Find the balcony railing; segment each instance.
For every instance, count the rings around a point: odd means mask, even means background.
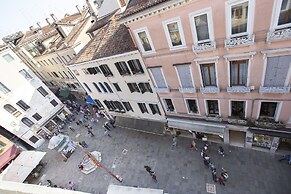
[[[196,92],[196,88],[194,87],[192,88],[179,88],[179,92],[182,93],[195,93]]]
[[[200,90],[201,93],[219,93],[220,91],[219,87],[213,86],[209,86],[205,87],[201,87]]]
[[[155,88],[155,91],[158,93],[169,93],[170,91],[170,89],[168,88]]]
[[[225,47],[228,48],[243,46],[246,46],[254,44],[254,42],[255,36],[252,34],[248,34],[248,35],[236,37],[232,37],[229,39],[225,39]]]
[[[214,41],[211,41],[202,43],[195,44],[194,43],[192,48],[194,50],[192,51],[196,53],[200,52],[211,51],[216,49],[216,42]]]
[[[286,87],[265,87],[261,86],[259,90],[260,93],[271,93],[282,94],[289,93],[290,91],[290,85]]]
[[[230,117],[229,119],[228,117],[228,123],[232,124],[236,124],[247,125],[247,120],[239,118],[234,118]]]
[[[216,116],[212,115],[214,116],[209,115],[206,115],[205,119],[209,121],[222,122],[222,118],[218,115],[214,115]]]
[[[268,32],[267,38],[267,42],[278,41],[282,40],[291,39],[291,28],[287,28],[287,29],[276,30]]]
[[[259,127],[275,128],[284,128],[285,126],[286,125],[280,122],[275,122],[275,120],[271,118],[270,119],[264,118],[262,119],[258,119],[260,120],[255,121],[255,125]]]
[[[227,87],[227,92],[232,93],[249,93],[250,91],[250,87],[248,86],[233,86],[231,87]]]

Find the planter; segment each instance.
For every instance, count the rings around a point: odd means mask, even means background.
[[[247,125],[247,120],[239,119],[232,118],[228,118],[228,123],[233,124]]]

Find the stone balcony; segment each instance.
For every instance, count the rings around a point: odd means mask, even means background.
[[[213,86],[208,86],[204,87],[201,87],[200,90],[201,93],[219,93],[220,91],[219,87]]]
[[[255,35],[251,34],[249,34],[247,35],[235,37],[232,37],[228,39],[225,39],[225,48],[230,48],[235,47],[246,46],[253,45],[254,43]]]
[[[214,116],[210,115],[206,115],[205,119],[208,121],[222,122],[222,118],[218,115]]]
[[[192,88],[179,88],[179,92],[182,93],[195,93],[196,92],[196,88],[194,87]]]
[[[233,124],[247,125],[247,120],[239,118],[230,117],[229,119],[228,117],[228,123]]]
[[[170,89],[168,88],[155,88],[155,91],[158,93],[169,93],[170,91]]]
[[[234,86],[230,87],[227,87],[227,92],[230,93],[249,93],[251,89],[251,87],[247,86]]]
[[[204,52],[207,51],[211,51],[216,49],[216,42],[214,41],[210,41],[201,43],[195,44],[193,44],[192,48],[194,53]]]
[[[259,90],[260,93],[270,93],[281,94],[285,94],[290,92],[290,85],[286,87],[265,87],[261,86]]]
[[[287,29],[276,30],[268,32],[267,37],[267,42],[278,41],[282,40],[291,39],[291,28],[287,28]]]

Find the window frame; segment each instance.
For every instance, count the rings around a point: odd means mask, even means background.
[[[98,83],[92,82],[96,89],[99,93],[103,93],[102,92],[98,85],[96,84]]]
[[[147,27],[144,27],[140,28],[133,30],[134,36],[136,40],[136,41],[138,44],[139,49],[141,50],[143,54],[151,54],[156,53],[153,42],[152,41],[152,40]],[[145,50],[138,34],[142,32],[145,32],[147,38],[149,42],[151,49],[152,50],[146,51]]]
[[[50,104],[55,107],[59,104],[55,99],[54,99],[50,101]],[[56,103],[56,104],[55,105],[55,103]]]
[[[29,74],[27,70],[23,69],[18,72],[26,79],[29,80],[33,79],[32,75]]]
[[[165,35],[166,35],[167,42],[170,49],[171,50],[173,50],[187,48],[185,40],[185,38],[181,21],[180,17],[176,17],[168,20],[163,21],[162,23]],[[172,24],[173,23],[177,23],[180,36],[181,41],[181,45],[173,46],[169,31],[168,30],[168,24]]]
[[[187,88],[188,87],[184,87],[182,86],[181,77],[178,70],[177,66],[186,66],[187,64],[190,74],[191,78],[192,86],[191,88],[195,88],[195,85],[192,72],[191,63],[185,63],[181,64],[176,64],[175,67],[176,73],[178,77],[179,81],[180,88],[185,89],[183,88]]]
[[[187,113],[191,115],[200,115],[200,109],[198,103],[198,99],[196,98],[185,98],[184,101],[185,105],[187,109]],[[188,101],[190,100],[194,100],[196,102],[197,110],[199,112],[196,113],[190,112],[190,109]]]
[[[134,112],[134,111],[130,103],[131,102],[125,101],[127,102],[123,101],[122,103],[126,110],[126,111],[130,112],[128,111]],[[129,108],[126,106],[129,105]]]
[[[281,7],[283,0],[275,0],[273,5],[272,18],[271,20],[270,31],[274,31],[279,30],[286,28],[291,28],[291,22],[287,24],[279,25],[278,25],[281,9]]]
[[[92,91],[88,85],[86,84],[88,83],[83,82],[83,84],[87,90],[91,93],[92,93]]]
[[[12,91],[5,85],[1,82],[0,83],[0,91],[5,94],[9,93],[10,92]]]
[[[161,112],[157,103],[150,103],[148,104],[153,115],[161,115]],[[155,113],[153,112],[155,111]],[[153,110],[154,108],[154,111]]]
[[[8,63],[9,63],[15,60],[13,56],[9,53],[2,55],[2,58]]]
[[[120,75],[123,76],[131,75],[131,73],[128,67],[126,62],[124,61],[117,61],[119,62],[115,62],[114,64]]]
[[[122,92],[122,91],[118,83],[112,83],[117,93],[118,92]]]
[[[219,99],[204,99],[205,109],[206,116],[214,117],[219,116],[217,117],[221,117],[221,114],[220,101]],[[218,115],[214,114],[210,114],[209,111],[208,101],[217,101],[218,105],[218,113],[219,111]]]
[[[26,110],[30,109],[30,106],[23,101],[24,100],[19,100],[16,104],[24,111],[28,111]]]
[[[105,77],[112,77],[113,75],[112,71],[110,69],[107,64],[103,64],[99,66],[99,67],[101,71]]]
[[[264,100],[263,100],[259,102],[259,107],[258,112],[257,119],[266,118],[275,119],[273,120],[278,121],[280,114],[282,106],[282,102],[278,101]],[[261,116],[261,113],[262,103],[276,103],[277,105],[276,104],[276,109],[274,113],[274,116],[273,117],[265,116]]]
[[[176,113],[176,109],[173,101],[171,98],[163,98],[163,102],[165,109],[166,112],[172,113]],[[173,106],[174,110],[172,111],[169,110],[168,107],[166,100],[171,100],[171,102]]]
[[[153,68],[149,68],[151,77],[154,84],[155,88],[160,89],[162,89],[162,87],[158,87],[154,74],[152,73],[152,69],[157,68],[155,69],[159,68],[161,72],[162,76],[163,79],[167,89],[168,88],[169,88],[167,83],[163,72],[163,68],[161,67],[151,67]]]
[[[42,118],[42,116],[37,113],[36,113],[31,116],[37,121],[41,120]]]
[[[217,70],[217,66],[216,62],[212,62],[214,61],[210,62],[207,62],[199,63],[199,71],[201,80],[201,84],[204,88],[207,87],[218,87],[218,83]],[[215,72],[215,79],[216,85],[207,85],[204,83],[204,79],[203,78],[201,65],[210,65],[208,64],[213,64]]]
[[[142,60],[136,59],[130,59],[132,60],[128,60],[127,63],[128,64],[131,71],[133,75],[139,74],[143,74],[145,73],[144,70],[142,63],[140,61]]]
[[[246,119],[247,117],[247,102],[246,100],[242,100],[233,99],[229,100],[229,117],[233,117],[237,118],[236,117],[240,119]],[[232,106],[232,102],[243,102],[244,104],[244,115],[241,117],[237,116],[233,116]]]
[[[238,59],[228,60],[229,77],[228,82],[229,87],[241,86],[245,86],[249,86],[249,72],[250,64],[251,60],[249,58],[245,58],[243,59]],[[231,62],[239,62],[241,61],[247,61],[247,67],[246,82],[244,85],[243,84],[241,85],[240,84],[234,85],[231,83],[232,76],[231,71],[231,64],[232,66]],[[239,80],[240,79],[236,80],[239,81]]]
[[[139,108],[141,112],[141,113],[145,114],[149,114],[148,108],[147,108],[146,104],[147,103],[139,102],[137,103]],[[142,110],[143,107],[145,110]]]
[[[28,118],[27,117],[23,117],[21,120],[22,123],[28,127],[31,128],[35,123]]]
[[[37,88],[37,91],[43,96],[45,97],[50,94],[41,86]]]

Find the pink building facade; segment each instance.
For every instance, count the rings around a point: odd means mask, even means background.
[[[237,146],[274,152],[291,150],[291,96],[290,92],[291,58],[291,0],[168,0],[130,1],[119,22],[128,26],[153,80],[167,116],[168,124],[168,130],[179,131],[183,134],[199,134],[205,136],[209,141],[222,142]]]

